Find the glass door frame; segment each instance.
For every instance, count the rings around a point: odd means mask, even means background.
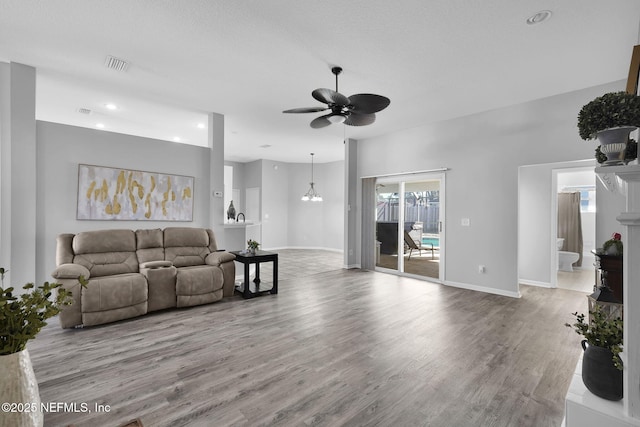
[[[378,184],[391,183],[398,185],[398,235],[397,239],[398,255],[398,263],[396,269],[393,269],[375,266],[375,270],[383,272],[416,278],[422,280],[444,283],[445,279],[446,238],[445,237],[445,209],[446,205],[445,186],[445,171],[439,171],[437,172],[430,172],[384,176],[376,178],[376,188]],[[405,183],[421,182],[419,181],[439,181],[439,222],[438,226],[439,232],[439,267],[438,278],[431,277],[408,273],[404,272],[404,256],[399,256],[403,253],[404,243],[405,201]]]

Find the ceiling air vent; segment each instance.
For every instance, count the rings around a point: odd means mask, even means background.
[[[117,71],[124,72],[127,70],[129,63],[123,60],[109,55],[109,56],[106,57],[105,62],[105,66],[110,69]]]
[[[78,110],[77,110],[79,113],[88,115],[92,113],[92,110],[85,108],[78,108]]]

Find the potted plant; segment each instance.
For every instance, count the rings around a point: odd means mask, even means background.
[[[255,254],[256,253],[258,249],[260,244],[256,241],[251,239],[247,241],[248,247],[248,251],[253,254]]]
[[[590,312],[590,320],[586,323],[584,314],[573,313],[577,321],[571,326],[568,322],[565,326],[574,328],[576,332],[586,338],[581,342],[584,352],[582,366],[582,375],[583,381],[588,390],[594,394],[608,400],[620,400],[622,396],[622,363],[619,354],[622,350],[623,338],[623,323],[620,317],[610,318],[602,311],[601,306],[597,305]]]
[[[626,148],[624,154],[624,159],[623,161],[625,164],[637,158],[637,143],[635,139],[630,138],[626,144]],[[595,150],[595,157],[598,163],[602,166],[607,160],[607,155],[601,151],[601,145],[598,145]]]
[[[601,142],[600,150],[608,157],[603,165],[612,165],[625,163],[628,161],[627,144],[629,133],[640,126],[640,97],[624,92],[611,92],[596,98],[582,107],[578,115],[578,128],[581,139],[590,140],[596,138]]]
[[[4,276],[9,271],[0,267],[0,377],[4,383],[0,390],[0,402],[30,405],[26,410],[6,412],[1,416],[6,417],[7,425],[41,426],[43,422],[43,415],[40,409],[40,400],[38,388],[28,352],[26,348],[27,342],[35,337],[46,324],[46,320],[58,314],[63,306],[72,304],[71,293],[63,288],[57,283],[50,283],[46,282],[41,286],[35,287],[33,283],[29,283],[23,286],[24,292],[18,296],[13,295],[14,287],[4,288]],[[53,292],[57,291],[54,297]],[[85,283],[83,278],[81,283]]]
[[[600,252],[607,255],[623,255],[623,244],[621,240],[621,233],[614,232],[609,240],[605,241],[602,248]]]

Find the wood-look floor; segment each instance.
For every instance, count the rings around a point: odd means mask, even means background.
[[[568,290],[521,286],[522,299],[485,294],[386,274],[356,270],[332,270],[307,276],[280,279],[280,294],[247,300],[236,297],[209,305],[161,312],[108,325],[74,330],[61,330],[54,320],[28,345],[43,401],[110,405],[110,413],[45,413],[45,426],[117,426],[139,416],[145,426],[530,426],[558,426],[562,422],[565,395],[580,352],[580,337],[563,324],[572,320],[571,312],[586,309],[586,294]]]

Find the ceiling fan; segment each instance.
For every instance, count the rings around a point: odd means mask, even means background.
[[[380,95],[372,94],[357,94],[347,97],[338,92],[338,75],[342,72],[342,68],[335,66],[331,70],[336,80],[336,90],[321,88],[314,90],[312,93],[313,98],[328,105],[325,107],[296,108],[283,111],[283,113],[310,113],[331,110],[329,114],[318,117],[311,121],[310,126],[315,129],[325,127],[333,123],[341,123],[352,126],[362,126],[369,125],[375,122],[376,117],[375,113],[385,109],[390,103],[389,98]]]

